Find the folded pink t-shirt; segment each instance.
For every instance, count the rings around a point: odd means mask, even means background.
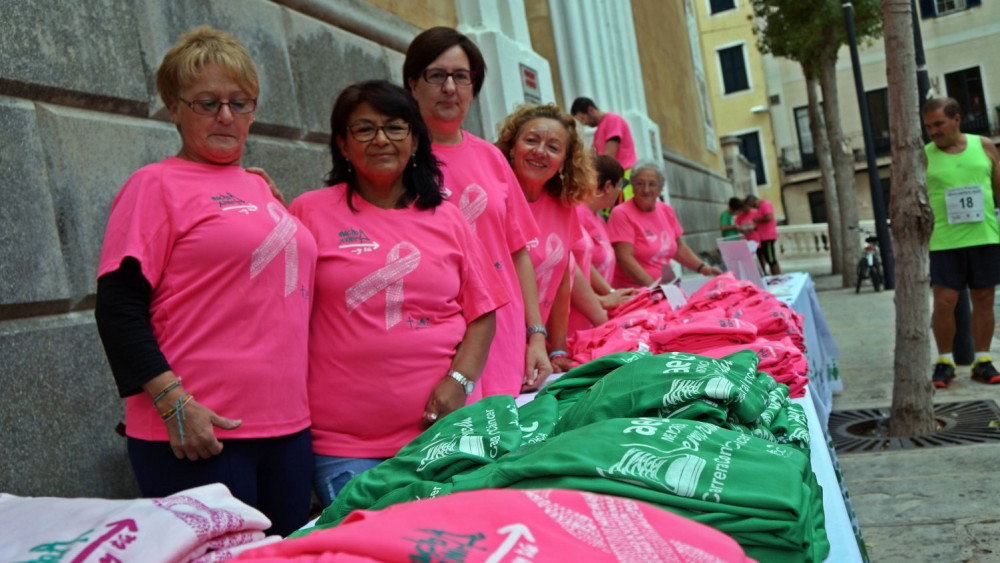
[[[249,563],[307,562],[416,561],[461,561],[465,563],[509,562],[514,563],[569,561],[593,563],[630,562],[674,562],[753,563],[736,541],[720,531],[651,505],[626,498],[580,491],[557,489],[485,489],[457,493],[393,505],[378,511],[357,510],[348,515],[340,525],[244,552],[237,559]]]
[[[309,348],[309,398],[311,409],[314,452],[330,456],[379,458],[391,456],[422,431],[421,422],[426,403],[435,385],[446,375],[469,322],[505,304],[508,299],[499,276],[458,208],[446,202],[431,210],[378,208],[356,195],[352,200],[356,212],[348,208],[345,184],[303,194],[289,208],[315,236],[319,250]]]
[[[242,425],[232,430],[214,429],[219,438],[253,438],[283,436],[299,431],[310,425],[306,388],[308,328],[316,253],[314,237],[272,195],[264,180],[237,167],[196,163],[173,157],[141,168],[130,177],[113,202],[101,254],[98,277],[117,270],[125,257],[135,257],[152,289],[150,310],[152,328],[160,349],[187,391],[200,403],[227,418],[242,419]],[[126,431],[129,436],[145,440],[168,441],[165,427],[148,394],[140,393],[126,399]]]

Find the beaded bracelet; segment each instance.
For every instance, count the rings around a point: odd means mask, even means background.
[[[167,386],[158,394],[157,394],[153,400],[154,406],[159,400],[163,399],[168,392],[181,385],[181,378],[178,377],[177,380]]]
[[[185,406],[194,398],[188,393],[187,393],[177,401],[172,409],[160,415],[165,423],[176,415],[180,440],[182,445],[184,442],[184,435],[183,422],[186,418],[184,410]]]

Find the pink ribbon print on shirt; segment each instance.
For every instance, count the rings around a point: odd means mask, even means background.
[[[284,295],[288,296],[298,286],[298,272],[297,243],[295,237],[297,226],[293,219],[278,203],[270,202],[267,206],[268,211],[276,225],[259,247],[253,251],[250,267],[250,278],[252,279],[258,276],[280,253],[284,252],[285,266]]]
[[[459,209],[465,219],[470,225],[473,231],[477,231],[475,222],[478,218],[486,209],[488,201],[488,196],[485,190],[477,184],[470,184],[461,195],[459,201]]]
[[[545,248],[545,257],[535,270],[539,281],[539,299],[546,299],[552,282],[555,268],[563,259],[565,253],[562,241],[556,233],[550,233],[546,239]]]
[[[670,259],[668,257],[673,249],[673,240],[670,236],[670,233],[664,231],[659,233],[660,246],[659,250],[650,258],[652,264],[661,264],[666,262]]]
[[[413,244],[404,241],[395,245],[388,253],[385,266],[368,275],[346,290],[346,298],[348,310],[352,312],[375,295],[384,290],[386,294],[386,330],[390,329],[401,321],[404,297],[403,292],[403,278],[415,270],[421,261],[421,253]],[[409,251],[406,256],[401,256],[403,250]]]

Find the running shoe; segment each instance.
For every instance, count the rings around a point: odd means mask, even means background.
[[[986,358],[977,362],[972,366],[971,379],[986,384],[996,384],[1000,383],[1000,374],[994,366],[990,358]]]
[[[935,365],[932,377],[932,383],[935,388],[947,388],[956,375],[955,370],[955,365],[944,361],[939,361]]]

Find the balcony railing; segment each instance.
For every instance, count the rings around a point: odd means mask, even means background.
[[[778,236],[776,245],[778,250],[779,260],[783,258],[801,258],[806,257],[817,258],[830,255],[828,232],[829,228],[827,223],[816,223],[812,224],[777,226]],[[874,220],[864,220],[859,222],[861,227],[870,231],[874,231]],[[863,239],[863,234],[859,234]]]

